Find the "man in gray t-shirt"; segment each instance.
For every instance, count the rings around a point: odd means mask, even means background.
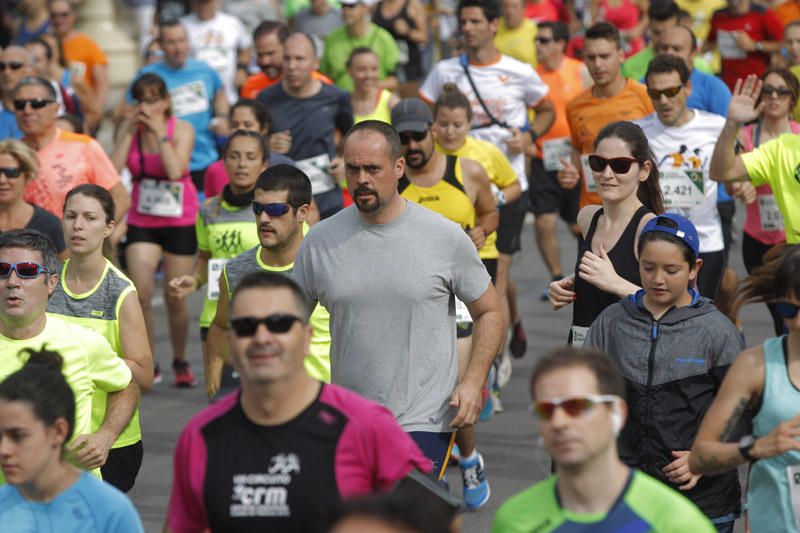
[[[353,127],[344,138],[345,175],[355,205],[311,228],[296,257],[293,275],[312,301],[320,301],[330,312],[332,382],[349,388],[390,408],[403,426],[442,473],[453,430],[476,423],[481,407],[481,390],[501,341],[503,325],[499,299],[470,239],[460,227],[439,215],[400,197],[396,186],[405,169],[399,136],[391,126],[377,121],[365,121]],[[474,320],[474,341],[469,364],[461,383],[457,380],[455,296],[465,302]]]

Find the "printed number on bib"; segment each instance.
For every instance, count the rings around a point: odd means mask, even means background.
[[[588,192],[596,192],[597,190],[595,182],[593,173],[588,163],[588,155],[581,155],[581,165],[583,172],[583,177],[586,184],[586,188]]]
[[[563,168],[561,161],[562,158],[570,160],[572,149],[571,143],[568,137],[546,140],[542,144],[542,158],[545,171],[557,171]]]
[[[456,323],[472,323],[473,320],[465,303],[456,297],[455,297]]]
[[[570,329],[571,333],[571,346],[574,348],[581,348],[585,341],[586,335],[589,329],[588,327],[577,326],[573,325]]]
[[[747,53],[738,46],[735,39],[735,32],[727,31],[718,31],[717,36],[717,44],[719,49],[720,55],[723,59],[744,59],[747,57]]]
[[[705,200],[704,185],[704,175],[703,171],[697,170],[668,168],[662,168],[659,181],[664,200],[665,208],[692,208],[697,207],[703,204]]]
[[[136,212],[146,215],[174,218],[183,216],[183,205],[184,183],[164,180],[142,179],[139,185],[139,199]]]
[[[172,110],[175,115],[181,117],[193,114],[205,112],[209,110],[209,98],[203,81],[195,81],[176,87],[170,91]]]
[[[334,189],[335,183],[332,177],[327,173],[330,165],[330,160],[328,154],[321,154],[321,155],[301,160],[295,162],[295,165],[305,173],[311,182],[313,195],[320,194]]]
[[[791,465],[786,467],[786,472],[790,494],[792,512],[795,519],[795,526],[800,529],[800,465]]]
[[[758,196],[758,204],[761,226],[762,231],[775,231],[784,229],[784,221],[773,194],[763,195]]]
[[[215,301],[219,299],[220,286],[219,288],[220,278],[224,267],[228,260],[218,258],[216,259],[209,259],[208,264],[207,289],[207,296],[210,301]]]

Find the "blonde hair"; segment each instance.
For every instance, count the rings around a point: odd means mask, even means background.
[[[35,178],[38,174],[39,166],[38,158],[36,152],[26,144],[18,140],[9,139],[0,141],[0,154],[8,154],[15,158],[19,164],[26,180]]]

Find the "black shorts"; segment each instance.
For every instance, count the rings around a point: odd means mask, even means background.
[[[497,269],[497,259],[481,259],[481,260],[490,276],[493,285],[497,284],[496,283]]]
[[[465,322],[461,323],[459,322],[456,326],[457,339],[466,338],[471,336],[473,332],[473,322]]]
[[[133,445],[110,449],[106,463],[101,468],[101,473],[103,480],[123,492],[127,492],[133,487],[142,463],[143,457],[143,445],[141,440]]]
[[[176,255],[195,255],[197,248],[197,242],[195,226],[162,227],[152,228],[146,228],[130,225],[129,224],[126,239],[126,246],[139,242],[145,242],[157,244],[166,252]]]
[[[542,159],[534,158],[531,163],[530,184],[529,192],[530,202],[530,210],[536,215],[558,213],[561,219],[570,224],[576,224],[580,203],[580,186],[572,189],[565,189],[560,186],[556,177],[557,171],[545,171]]]
[[[501,254],[512,255],[521,249],[521,234],[525,217],[527,213],[528,195],[524,194],[519,199],[499,208],[499,224],[497,230],[497,238],[496,245],[498,250]]]

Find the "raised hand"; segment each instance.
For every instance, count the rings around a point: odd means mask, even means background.
[[[728,119],[735,121],[741,124],[753,121],[759,116],[765,105],[765,101],[756,105],[763,83],[754,75],[748,75],[745,80],[740,79],[736,82],[729,106],[728,115]]]

